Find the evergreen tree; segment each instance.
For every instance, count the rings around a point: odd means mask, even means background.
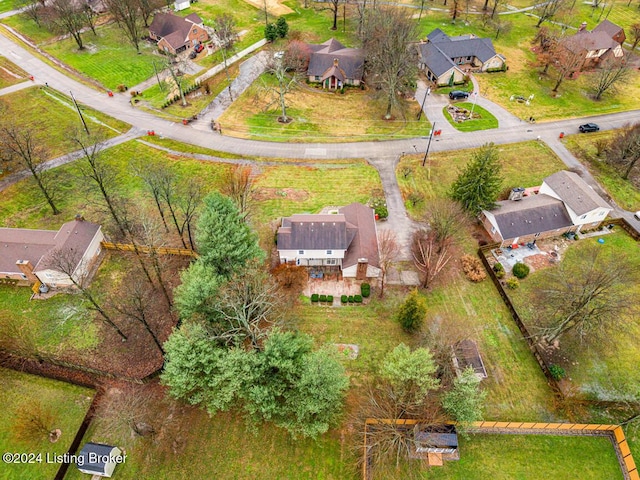
[[[428,348],[418,348],[412,351],[406,344],[400,344],[392,351],[386,355],[383,361],[381,371],[381,377],[389,382],[397,396],[402,399],[403,403],[420,404],[424,402],[429,391],[438,389],[440,385],[439,379],[435,377],[437,367]]]
[[[472,159],[460,173],[451,188],[450,195],[453,199],[459,202],[464,209],[475,215],[479,214],[482,210],[495,208],[496,200],[502,189],[501,167],[499,161],[497,148],[491,143],[483,146],[474,153]]]
[[[461,424],[462,428],[469,426],[472,422],[479,421],[482,417],[483,403],[486,397],[486,392],[480,389],[480,380],[475,373],[472,367],[469,366],[463,371],[461,376],[457,377],[454,382],[453,388],[443,396],[442,405],[446,412]]]
[[[288,35],[289,27],[285,17],[279,17],[276,23],[276,29],[278,37],[283,38],[284,38]]]
[[[272,42],[276,40],[278,37],[278,30],[276,24],[272,23],[269,23],[269,24],[265,26],[264,33],[265,38],[268,42]]]
[[[425,300],[421,297],[415,288],[407,297],[397,313],[397,318],[404,330],[410,333],[419,330],[422,325],[423,324],[427,309]]]

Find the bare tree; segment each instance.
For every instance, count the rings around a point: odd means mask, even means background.
[[[168,69],[172,79],[178,89],[181,99],[181,103],[183,107],[187,106],[186,98],[184,92],[184,87],[185,81],[183,73],[186,68],[184,62],[187,60],[176,60],[174,56],[170,61],[167,62],[166,67]]]
[[[415,53],[408,46],[418,38],[417,25],[402,9],[384,9],[367,10],[363,31],[363,47],[365,54],[365,70],[371,84],[385,97],[386,109],[385,118],[390,120],[393,107],[399,107],[399,92],[408,90],[416,76]]]
[[[169,229],[167,224],[163,202],[162,191],[162,186],[165,181],[164,178],[167,174],[172,175],[171,171],[163,166],[155,163],[144,162],[131,162],[130,167],[134,175],[141,178],[152,197],[163,224],[166,233],[168,233]]]
[[[412,243],[412,253],[415,266],[423,274],[423,279],[421,284],[422,288],[429,288],[432,284],[433,280],[439,275],[452,258],[451,247],[451,241],[440,243],[434,231],[422,229],[414,233]]]
[[[86,18],[83,7],[80,2],[73,0],[51,0],[48,5],[51,10],[51,14],[48,19],[56,29],[62,32],[70,34],[74,39],[80,50],[84,50],[84,47],[81,35],[83,29],[87,24]]]
[[[608,255],[597,244],[583,250],[571,262],[566,259],[555,269],[543,272],[533,303],[537,317],[540,321],[538,328],[538,339],[549,344],[573,330],[583,339],[590,337],[600,338],[612,328],[624,323],[626,315],[631,315],[639,307],[629,286],[637,283],[637,274],[633,271],[629,261],[617,253]]]
[[[540,27],[544,22],[549,20],[553,18],[562,8],[566,6],[567,0],[550,0],[543,2],[539,3],[534,9],[534,11],[539,17],[536,27]]]
[[[506,0],[492,0],[493,6],[492,5],[492,10],[490,15],[491,19],[494,19],[496,14],[498,13],[498,8],[507,3]]]
[[[55,203],[59,191],[56,177],[51,170],[46,170],[45,160],[50,156],[43,142],[36,136],[35,131],[31,127],[6,124],[0,127],[0,159],[6,162],[16,162],[30,171],[38,187],[55,216],[60,213]]]
[[[552,91],[557,92],[560,86],[566,77],[576,72],[580,71],[585,59],[583,50],[577,47],[573,42],[567,42],[566,38],[565,40],[560,42],[554,50],[553,54],[555,57],[554,66],[557,73],[556,82]]]
[[[168,289],[163,277],[163,269],[161,263],[160,256],[157,251],[157,247],[162,247],[164,244],[160,230],[162,229],[156,221],[148,216],[143,215],[141,219],[141,235],[143,243],[150,248],[149,254],[156,279],[170,310],[173,305],[172,299],[169,294]]]
[[[137,52],[140,52],[140,42],[143,30],[143,13],[140,6],[143,1],[121,0],[104,0],[109,12],[125,35],[129,41],[135,48]],[[150,3],[145,1],[144,3]]]
[[[97,36],[96,25],[96,19],[98,16],[96,12],[86,3],[83,7],[82,12],[85,18],[85,21],[87,25],[91,30],[93,34]]]
[[[614,167],[619,173],[623,179],[627,180],[636,165],[640,159],[640,122],[632,125],[626,125],[612,138],[606,151],[606,162]]]
[[[233,17],[228,14],[224,14],[215,18],[214,23],[214,29],[219,42],[220,50],[223,56],[224,67],[228,85],[229,98],[233,101],[230,76],[228,70],[227,58],[228,52],[232,51],[237,37],[236,25]]]
[[[137,0],[143,22],[145,28],[149,28],[149,20],[154,12],[159,9],[163,7],[166,3],[161,0]]]
[[[141,278],[133,276],[129,278],[126,283],[126,290],[124,296],[114,303],[114,308],[129,319],[141,324],[152,338],[161,355],[165,355],[162,345],[150,324],[151,318],[151,310],[153,299],[151,293],[151,288],[148,283]]]
[[[425,1],[427,0],[415,0],[417,4],[418,4],[420,8],[419,13],[418,22],[419,24],[424,11],[425,5]]]
[[[635,51],[635,50],[637,46],[639,42],[640,44],[640,23],[633,23],[629,28],[629,32],[630,36],[633,40],[632,46],[631,48],[632,52]]]
[[[47,438],[51,438],[54,432],[54,428],[57,418],[50,405],[45,406],[38,398],[30,398],[24,403],[20,405],[15,413],[15,423],[12,429],[16,437],[20,440],[34,442],[39,442]]]
[[[239,212],[245,219],[249,218],[253,207],[253,203],[256,190],[253,182],[251,166],[246,166],[238,165],[231,168],[223,178],[221,188],[221,192],[232,199],[238,208]]]
[[[619,58],[611,57],[602,63],[590,79],[590,89],[592,92],[595,100],[600,100],[605,93],[616,93],[618,85],[624,82],[630,75],[631,71],[624,57]]]
[[[494,39],[498,39],[501,34],[509,34],[513,26],[513,22],[502,20],[499,18],[492,22],[492,26],[495,32],[495,36]]]
[[[98,312],[103,321],[117,332],[124,342],[128,339],[124,333],[111,318],[97,300],[89,288],[87,282],[89,273],[86,268],[79,268],[82,258],[83,252],[78,251],[73,248],[57,248],[52,251],[45,257],[47,263],[52,269],[62,273],[77,289],[80,293],[89,303],[92,309]]]
[[[383,229],[378,236],[379,258],[379,263],[381,271],[380,294],[381,299],[384,295],[384,290],[387,274],[392,264],[397,261],[400,251],[400,246],[397,239],[397,233],[390,229]]]
[[[462,0],[453,0],[453,2],[450,8],[450,13],[453,24],[461,13],[462,4]]]
[[[29,18],[35,22],[38,28],[42,26],[41,22],[41,18],[43,11],[43,7],[42,3],[38,0],[21,0],[17,2],[16,6],[22,8],[22,12]]]
[[[194,231],[194,224],[198,207],[199,207],[204,195],[204,187],[202,183],[198,181],[191,180],[180,189],[178,200],[178,207],[182,217],[179,233],[182,237],[186,231],[187,236],[191,250],[196,250],[196,245],[193,237]]]
[[[298,74],[296,70],[289,68],[285,61],[284,57],[280,58],[276,57],[269,60],[266,68],[266,72],[272,75],[275,79],[275,86],[263,81],[261,90],[271,97],[265,107],[265,111],[277,104],[280,108],[281,114],[277,120],[283,123],[287,123],[291,120],[287,114],[287,104],[286,97],[296,86],[298,79]]]
[[[434,232],[437,240],[440,244],[444,244],[454,238],[463,227],[467,224],[469,219],[467,215],[461,207],[459,203],[448,199],[439,199],[430,202],[428,210],[425,215],[424,220]]]

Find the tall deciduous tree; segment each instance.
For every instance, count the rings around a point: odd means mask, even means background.
[[[635,49],[640,41],[640,23],[633,23],[629,28],[630,37],[633,39],[632,48],[631,47],[632,52],[636,50]]]
[[[223,177],[221,191],[226,195],[233,200],[237,207],[239,212],[245,219],[250,217],[253,206],[254,198],[256,190],[252,176],[252,170],[250,166],[245,166],[239,165],[231,168]]]
[[[617,90],[617,86],[624,82],[629,76],[631,71],[624,57],[620,58],[613,57],[604,61],[590,78],[590,89],[595,99],[599,101],[606,92],[615,94]]]
[[[414,289],[409,294],[401,306],[397,314],[397,318],[399,322],[404,330],[411,333],[419,330],[422,325],[423,324],[427,309],[425,300],[420,295],[416,289]]]
[[[87,26],[86,18],[82,4],[73,0],[53,0],[48,4],[51,10],[51,14],[48,19],[56,29],[62,32],[70,34],[74,39],[80,50],[84,49],[83,41],[81,36],[83,28]]]
[[[265,111],[275,105],[279,106],[281,113],[278,120],[283,123],[288,123],[290,119],[287,114],[288,107],[286,97],[295,87],[299,79],[298,71],[287,64],[289,58],[284,57],[280,58],[276,57],[270,59],[266,67],[266,72],[273,76],[275,83],[268,83],[263,81],[262,89],[270,98],[265,108]]]
[[[590,245],[574,255],[570,262],[567,257],[556,269],[542,272],[534,303],[536,314],[540,322],[538,338],[550,344],[569,332],[574,332],[583,339],[601,338],[611,329],[624,323],[625,317],[637,311],[638,305],[630,287],[637,282],[637,275],[623,255],[606,254],[599,245]]]
[[[553,61],[553,65],[556,71],[556,82],[551,92],[557,92],[566,77],[580,71],[585,62],[585,54],[583,48],[579,45],[574,37],[568,37],[558,43],[555,49],[551,52],[554,57]]]
[[[403,9],[387,9],[379,8],[367,10],[364,19],[362,41],[365,57],[365,71],[370,84],[384,97],[386,106],[385,118],[390,119],[392,115],[392,109],[399,107],[399,92],[408,91],[413,84],[416,76],[416,69],[415,52],[410,48],[410,44],[418,39],[417,24]]]
[[[30,171],[38,187],[52,211],[53,215],[61,213],[56,205],[56,198],[58,194],[57,182],[54,173],[45,169],[45,160],[49,157],[49,153],[41,140],[30,127],[5,124],[0,127],[0,159],[6,162],[16,162]]]
[[[387,275],[393,263],[397,261],[400,253],[400,245],[399,245],[396,232],[390,229],[385,229],[380,231],[378,236],[379,256],[379,263],[381,271],[380,282],[380,297],[384,297],[384,289]]]
[[[627,180],[640,159],[640,122],[630,125],[626,125],[614,136],[606,150],[606,161],[616,169],[623,179]]]
[[[132,0],[104,0],[109,12],[125,35],[128,41],[133,45],[137,52],[140,52],[140,41],[142,36],[144,19],[142,11],[140,7],[140,2]]]
[[[538,16],[538,21],[535,27],[540,27],[544,22],[549,20],[553,18],[560,10],[566,6],[567,0],[549,0],[549,1],[538,3],[534,9],[535,12]]]
[[[501,168],[498,156],[498,151],[494,144],[487,144],[474,152],[471,160],[459,174],[451,188],[450,195],[455,200],[467,211],[475,215],[479,214],[482,210],[494,208],[496,200],[502,188]]]
[[[225,14],[215,18],[214,23],[214,29],[219,43],[220,49],[223,55],[224,68],[228,84],[228,90],[230,99],[233,100],[231,86],[231,79],[228,71],[227,56],[232,50],[237,39],[237,34],[235,20],[230,14]]]
[[[467,428],[471,423],[482,419],[483,406],[486,396],[486,392],[480,389],[480,380],[474,372],[473,367],[469,366],[463,371],[461,375],[454,380],[454,384],[452,389],[444,394],[442,400],[442,405],[446,412],[458,422],[462,428]]]
[[[448,239],[444,241],[438,241],[436,231],[423,229],[414,233],[412,241],[412,252],[414,264],[422,275],[421,288],[429,288],[437,277],[443,270],[452,258],[451,245],[452,242]]]

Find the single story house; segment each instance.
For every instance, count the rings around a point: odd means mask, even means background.
[[[149,34],[151,38],[157,42],[159,50],[175,55],[183,51],[192,46],[209,40],[209,36],[204,27],[203,21],[197,14],[193,13],[185,17],[181,17],[171,13],[157,13],[154,18],[149,28]]]
[[[427,40],[418,44],[419,58],[419,67],[424,70],[429,80],[438,85],[452,85],[464,82],[465,75],[469,72],[481,72],[498,70],[506,68],[506,58],[496,53],[491,40],[487,38],[479,38],[472,34],[461,36],[450,37],[439,29],[435,29],[427,36]]]
[[[0,228],[0,281],[22,285],[44,284],[52,288],[60,288],[72,285],[71,279],[55,267],[55,254],[60,251],[69,256],[69,262],[74,265],[72,277],[78,282],[85,278],[101,251],[101,243],[104,239],[101,226],[78,217],[73,221],[63,224],[58,231],[11,228]]]
[[[492,239],[503,244],[511,244],[534,241],[539,238],[557,236],[570,231],[578,232],[584,229],[596,229],[613,208],[603,199],[583,180],[577,174],[567,171],[559,171],[545,178],[542,185],[528,196],[512,195],[509,200],[497,202],[498,207],[489,211],[484,209],[481,214],[481,221]]]
[[[358,86],[362,82],[364,69],[364,52],[360,49],[348,48],[333,38],[321,44],[307,44],[310,51],[309,63],[307,73],[309,82],[316,83],[321,83],[324,88],[331,90],[339,89],[346,85]]]
[[[566,49],[585,58],[580,69],[591,67],[608,58],[620,58],[624,57],[624,52],[622,46],[626,38],[624,30],[606,19],[591,31],[586,30],[587,23],[583,22],[577,33],[567,38],[560,44]]]
[[[340,209],[334,214],[297,214],[283,218],[277,234],[277,246],[280,262],[312,267],[334,268],[342,272],[343,277],[353,277],[360,279],[376,277],[380,275],[379,255],[374,211],[368,206],[358,203],[353,203]]]
[[[428,461],[429,466],[442,466],[444,460],[459,460],[458,439],[456,430],[454,425],[440,425],[438,426],[417,424],[414,428],[414,433],[413,444],[409,454],[410,458],[420,459]]]
[[[118,447],[95,443],[86,443],[80,452],[77,457],[76,464],[77,468],[83,473],[107,478],[111,477],[117,464],[124,463],[125,457],[122,452]]]

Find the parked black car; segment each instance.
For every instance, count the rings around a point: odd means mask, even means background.
[[[469,97],[469,93],[464,91],[454,90],[449,93],[449,98],[453,100],[463,99],[467,99]]]
[[[579,126],[579,131],[582,133],[599,131],[599,127],[597,124],[593,123],[588,123]]]

